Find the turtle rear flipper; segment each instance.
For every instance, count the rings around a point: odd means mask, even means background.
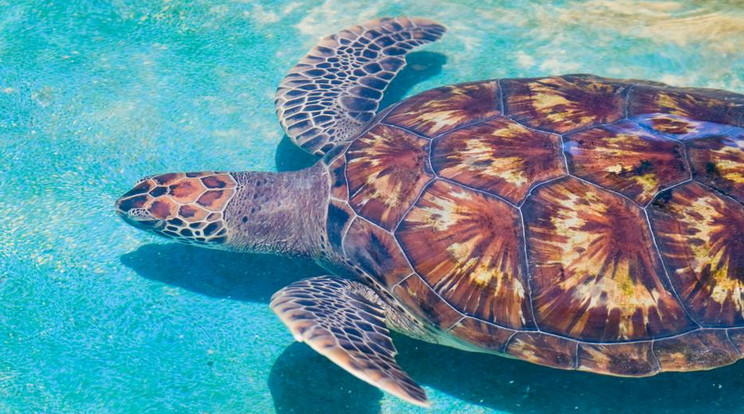
[[[376,293],[362,283],[326,276],[320,276],[296,282],[280,290],[272,297],[271,308],[288,327],[298,342],[305,342],[318,352],[357,377],[381,389],[417,405],[428,407],[427,397],[424,390],[417,384],[399,367],[394,358],[397,353],[385,323],[383,308],[368,298],[376,298]]]
[[[336,34],[323,38],[290,72],[282,81],[276,93],[275,106],[280,121],[291,140],[307,152],[322,155],[339,143],[353,138],[374,118],[385,89],[398,72],[405,66],[405,55],[415,47],[438,40],[446,30],[444,26],[428,19],[399,17],[379,19],[345,29]]]

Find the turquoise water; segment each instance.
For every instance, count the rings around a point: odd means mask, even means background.
[[[386,103],[443,84],[488,78],[550,75],[565,72],[589,72],[612,77],[648,78],[678,85],[716,87],[744,93],[744,6],[739,0],[655,2],[631,0],[556,1],[544,6],[531,2],[396,0],[350,5],[345,1],[133,1],[0,1],[0,310],[0,412],[179,412],[198,413],[271,412],[285,413],[324,412],[392,413],[421,411],[353,378],[302,344],[296,343],[267,306],[271,294],[292,281],[323,273],[310,263],[259,255],[241,255],[172,244],[127,226],[113,214],[113,201],[144,174],[189,170],[284,170],[302,168],[314,161],[287,142],[273,113],[273,92],[285,73],[321,35],[382,15],[417,15],[440,20],[451,29],[443,40],[410,57],[413,64],[393,86]],[[554,370],[494,356],[467,353],[396,336],[400,364],[427,390],[437,412],[533,412],[632,413],[731,412],[744,410],[744,363],[708,372],[660,375],[650,379],[630,380]]]

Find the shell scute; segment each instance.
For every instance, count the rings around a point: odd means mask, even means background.
[[[636,377],[653,375],[659,371],[653,352],[651,341],[643,341],[618,344],[601,344],[579,343],[579,359],[578,370],[621,376],[631,376]]]
[[[691,177],[688,169],[683,144],[647,132],[635,123],[625,121],[619,123],[598,127],[568,135],[564,138],[567,158],[571,173],[604,187],[620,193],[632,199],[641,205],[647,204],[661,189],[685,181]]]
[[[401,224],[396,234],[404,251],[415,269],[428,284],[454,307],[462,312],[509,328],[522,329],[534,326],[528,299],[523,244],[518,210],[499,199],[442,181],[435,181],[423,194]]]
[[[413,274],[402,281],[393,288],[393,293],[398,300],[421,319],[430,323],[442,330],[447,330],[460,320],[463,315],[455,309],[430,288],[418,275]]]
[[[728,134],[693,140],[687,143],[694,176],[697,180],[722,192],[744,203],[744,129],[737,128],[731,130]]]
[[[650,205],[649,214],[662,256],[678,295],[697,321],[706,326],[731,326],[744,324],[744,206],[729,198],[720,195],[694,182],[664,192]]]
[[[509,340],[515,333],[516,331],[491,324],[469,317],[465,317],[450,329],[451,333],[461,340],[480,349],[485,349],[497,352],[503,352],[505,347]]]
[[[345,173],[346,165],[345,158],[341,156],[332,161],[328,168],[331,182],[331,191],[330,189],[331,196],[343,200],[349,199],[349,192]]]
[[[647,114],[670,114],[695,120],[713,122],[721,124],[735,125],[741,117],[744,110],[744,98],[740,95],[724,91],[700,89],[691,89],[638,85],[632,88],[629,98],[628,112],[629,116]]]
[[[494,81],[485,81],[441,87],[427,91],[406,100],[399,105],[389,114],[385,117],[384,122],[403,127],[414,131],[428,137],[432,137],[473,122],[495,116],[500,113],[498,93],[498,83]]]
[[[538,325],[542,330],[581,339],[608,342],[648,339],[656,336],[684,331],[691,324],[663,277],[664,271],[656,250],[643,211],[628,200],[572,177],[540,187],[523,207],[531,269],[532,300]]]
[[[744,328],[732,328],[727,330],[728,337],[731,342],[736,348],[740,355],[744,354]]]
[[[326,217],[326,229],[327,237],[330,248],[338,254],[342,256],[342,242],[348,228],[356,215],[347,203],[336,200],[330,200]]]
[[[625,101],[623,95],[627,86],[612,80],[586,75],[569,76],[531,79],[505,80],[501,82],[505,99],[505,114],[519,122],[532,127],[558,133],[564,133],[598,124],[614,122],[624,117],[624,109]]]
[[[700,369],[707,369],[727,365],[736,361],[739,357],[738,351],[729,340],[725,330],[716,330],[706,329],[671,338],[656,340],[653,344],[653,351],[662,371],[686,371]]]
[[[392,234],[361,218],[356,218],[351,224],[343,243],[346,256],[361,267],[366,273],[374,277],[386,286],[392,286],[413,273]]]
[[[380,124],[353,142],[346,154],[347,158],[346,174],[351,195],[349,201],[355,211],[387,230],[392,230],[423,188],[433,177],[430,173],[428,165],[428,141],[403,130]]]
[[[571,369],[575,368],[577,355],[577,341],[537,332],[518,332],[510,341],[505,351],[509,355],[531,362],[556,368],[567,369]]]
[[[677,115],[664,113],[656,113],[633,116],[628,119],[636,123],[650,132],[654,132],[668,138],[682,141],[709,136],[716,136],[725,134],[732,129],[732,125],[722,124],[712,122],[700,121]]]
[[[437,174],[463,184],[488,191],[501,196],[516,204],[520,203],[529,191],[536,183],[556,178],[566,174],[562,159],[560,139],[558,135],[531,130],[506,118],[500,117],[489,121],[457,130],[434,140],[431,155],[433,168]]]

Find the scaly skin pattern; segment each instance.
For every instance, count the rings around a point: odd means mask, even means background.
[[[324,166],[319,163],[303,171],[279,173],[259,173],[251,172],[231,173],[238,185],[239,190],[224,211],[230,229],[227,243],[230,249],[240,251],[260,252],[294,256],[319,257],[324,239],[325,210],[328,203],[329,189],[327,173]]]

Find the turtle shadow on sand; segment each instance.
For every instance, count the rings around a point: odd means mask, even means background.
[[[381,412],[379,402],[383,395],[380,390],[352,376],[305,344],[295,342],[286,348],[273,364],[269,377],[268,384],[274,403],[274,408],[278,414],[291,413],[303,414],[318,413],[345,413],[372,414]]]
[[[664,413],[739,412],[744,408],[744,363],[709,371],[686,373],[664,373],[650,378],[619,378],[583,372],[557,370],[517,360],[487,354],[467,352],[422,342],[397,334],[394,339],[399,353],[397,358],[401,366],[419,383],[478,405],[508,412],[553,413],[567,412],[590,413],[635,413],[639,412]]]
[[[642,412],[667,413],[738,412],[744,407],[744,363],[710,371],[690,373],[666,373],[648,378],[618,378],[582,372],[564,371],[488,354],[468,352],[423,342],[395,333],[394,341],[399,353],[397,358],[401,366],[420,384],[464,401],[499,411],[521,413],[637,413],[642,406]],[[272,368],[268,384],[278,413],[347,412],[380,413],[379,399],[383,395],[379,390],[355,378],[303,344],[294,343],[281,354]],[[432,401],[435,412],[447,408],[433,395]]]
[[[400,365],[420,384],[475,404],[508,412],[529,412],[634,413],[642,406],[644,412],[665,413],[740,412],[744,404],[744,362],[711,371],[688,373],[667,373],[648,378],[632,379],[603,376],[589,373],[556,370],[493,355],[468,352],[418,341],[402,335],[394,335]],[[207,296],[268,304],[272,294],[293,281],[328,273],[310,261],[267,255],[234,253],[170,243],[145,245],[121,257],[121,262],[145,278],[175,286]],[[304,344],[294,343],[285,349],[272,366],[268,384],[278,413],[341,412],[376,413],[380,411],[380,391],[347,373]],[[437,405],[437,397],[433,396],[434,408],[445,408]]]
[[[446,56],[439,53],[422,51],[409,53],[406,57],[407,64],[402,70],[392,81],[386,90],[380,105],[380,110],[386,107],[398,102],[417,84],[440,73],[447,60]],[[275,159],[277,171],[292,171],[301,169],[311,166],[317,161],[317,157],[307,153],[292,143],[288,136],[284,135],[278,146]]]
[[[688,373],[664,373],[651,378],[633,379],[610,377],[588,373],[557,370],[487,354],[468,352],[418,341],[402,335],[394,335],[400,365],[420,384],[475,404],[509,412],[530,412],[635,413],[640,406],[648,413],[740,412],[744,404],[744,362],[711,371]],[[268,304],[272,294],[293,281],[328,273],[310,261],[267,255],[234,253],[170,243],[145,245],[121,257],[121,262],[143,277],[208,296]],[[380,411],[379,401],[382,395],[380,391],[347,373],[304,344],[294,343],[286,348],[273,364],[269,379],[269,387],[278,413],[302,413],[315,412],[343,412],[376,413]]]
[[[237,253],[208,249],[175,243],[167,244],[149,244],[140,247],[136,250],[121,256],[121,262],[145,278],[175,286],[210,297],[227,298],[242,301],[268,303],[272,295],[277,291],[291,283],[304,278],[328,273],[309,260],[260,254]]]
[[[130,253],[121,256],[121,262],[144,278],[174,286],[207,296],[268,304],[272,294],[295,281],[328,273],[310,261],[270,255],[235,253],[201,248],[175,243],[145,245]],[[377,389],[355,378],[304,344],[292,343],[279,357],[272,367],[268,383],[277,413],[350,412],[363,414],[379,412],[379,403],[382,393]]]

